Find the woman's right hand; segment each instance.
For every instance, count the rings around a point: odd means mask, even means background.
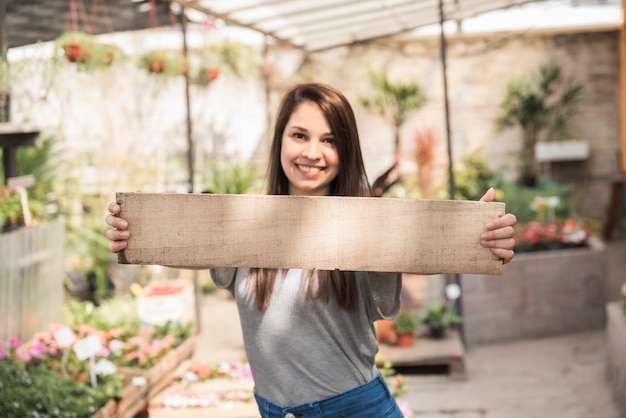
[[[126,248],[129,235],[128,226],[128,222],[118,216],[121,210],[120,206],[114,202],[109,204],[108,208],[109,214],[105,217],[106,224],[114,228],[106,231],[105,236],[112,241],[108,246],[109,250],[116,253]]]

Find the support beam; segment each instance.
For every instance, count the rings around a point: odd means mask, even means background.
[[[488,221],[504,214],[505,204],[468,201],[421,200],[378,198],[243,195],[174,194],[117,193],[117,201],[121,207],[121,217],[128,220],[130,236],[127,248],[117,256],[122,264],[156,264],[177,267],[254,267],[403,272],[423,274],[454,273],[502,274],[502,261],[481,245],[479,237]]]
[[[622,148],[622,171],[626,173],[626,0],[622,0],[622,15],[623,13],[622,24],[620,27],[620,79],[621,113],[622,119],[621,124],[622,132],[621,130]]]

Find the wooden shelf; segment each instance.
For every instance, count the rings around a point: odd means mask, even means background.
[[[447,366],[450,378],[461,380],[466,379],[465,360],[465,350],[458,331],[452,329],[447,331],[446,337],[442,339],[437,339],[431,338],[426,335],[418,335],[413,346],[404,348],[382,343],[380,344],[379,353],[381,357],[381,361],[390,361],[393,366],[401,367],[428,366]]]

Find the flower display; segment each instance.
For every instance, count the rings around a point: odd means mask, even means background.
[[[248,363],[239,363],[217,362],[215,363],[197,363],[191,365],[183,377],[183,381],[200,381],[219,378],[239,379],[242,378],[252,378],[252,373]]]
[[[516,251],[522,252],[539,251],[554,249],[559,249],[585,246],[592,231],[582,223],[572,218],[568,218],[562,221],[544,222],[534,221],[524,224],[520,224],[516,225]]]

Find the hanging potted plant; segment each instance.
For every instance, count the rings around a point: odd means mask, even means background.
[[[62,54],[69,62],[83,65],[88,68],[93,69],[107,67],[113,63],[124,59],[125,55],[121,49],[114,45],[99,42],[95,37],[86,33],[74,31],[75,32],[66,32],[55,40],[55,44]]]
[[[179,53],[171,51],[161,50],[153,50],[142,57],[141,62],[142,67],[152,74],[157,74],[167,76],[177,76],[186,74],[188,70],[188,64],[186,59]]]

